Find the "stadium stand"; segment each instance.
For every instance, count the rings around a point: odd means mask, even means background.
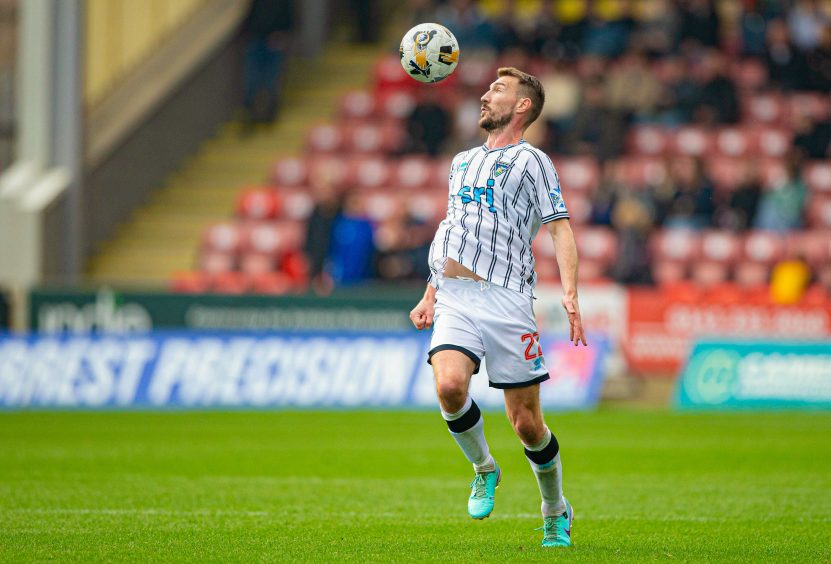
[[[391,280],[423,280],[422,261],[432,232],[447,206],[446,179],[450,155],[470,142],[463,132],[465,119],[475,121],[479,97],[501,64],[524,65],[547,83],[574,81],[582,93],[575,108],[528,131],[529,140],[548,151],[558,169],[580,245],[582,281],[627,280],[619,263],[641,253],[650,266],[644,282],[669,287],[690,283],[729,297],[737,287],[748,295],[767,285],[773,265],[784,259],[804,259],[812,270],[811,296],[828,292],[831,273],[831,167],[829,163],[829,77],[822,65],[831,60],[831,18],[819,23],[821,32],[810,50],[793,47],[795,55],[816,63],[795,80],[780,67],[772,50],[776,34],[790,34],[787,9],[773,6],[763,15],[772,33],[760,44],[742,30],[743,6],[738,2],[703,3],[714,9],[718,34],[702,38],[685,23],[692,17],[690,3],[660,3],[660,10],[644,9],[645,3],[596,2],[596,10],[547,35],[507,34],[514,38],[534,36],[536,41],[500,44],[499,3],[486,2],[467,6],[468,15],[491,34],[492,42],[476,52],[468,51],[456,74],[434,88],[455,126],[440,157],[409,153],[407,119],[425,100],[427,90],[401,72],[397,55],[380,55],[373,65],[370,88],[349,91],[339,98],[334,119],[308,128],[301,156],[279,159],[270,166],[268,185],[246,189],[238,200],[236,217],[206,231],[198,262],[204,274],[235,273],[210,287],[218,290],[259,289],[301,291],[308,287],[307,269],[295,268],[308,254],[302,234],[322,184],[351,199],[374,227],[378,259],[394,254],[406,265],[391,269],[375,263],[374,277]],[[609,54],[607,47],[592,43],[591,25],[621,24],[620,48]],[[632,71],[658,89],[650,103],[618,92]],[[269,225],[272,246],[250,253],[250,234],[253,225]],[[623,207],[646,219],[633,246],[625,231],[632,228]],[[538,3],[519,8],[512,24],[527,30]],[[556,261],[538,260],[540,280],[557,280]],[[435,9],[437,21],[461,22],[449,5]],[[551,259],[552,250],[543,237],[534,244],[538,259]],[[197,275],[187,272],[173,282],[173,288],[188,288]],[[655,23],[665,18],[678,24],[658,33]],[[269,273],[275,276],[273,284],[252,281]],[[548,91],[549,101],[559,99],[557,88]],[[831,16],[831,3],[823,2],[824,13]],[[598,107],[588,107],[595,91]],[[474,113],[461,118],[464,108],[473,108]],[[613,4],[623,11],[603,12]]]

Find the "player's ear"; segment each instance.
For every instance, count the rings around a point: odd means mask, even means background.
[[[518,101],[516,108],[516,113],[524,113],[530,111],[532,106],[532,102],[530,98],[522,97]]]

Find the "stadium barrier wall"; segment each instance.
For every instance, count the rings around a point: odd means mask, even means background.
[[[725,341],[700,341],[695,344],[679,379],[675,396],[676,407],[688,409],[765,409],[798,408],[831,409],[831,344],[827,342]]]
[[[340,408],[437,408],[431,367],[426,363],[430,339],[427,333],[329,332],[285,332],[267,333],[211,332],[159,332],[123,335],[0,336],[0,409],[69,409]],[[542,347],[552,378],[541,385],[541,401],[547,409],[586,409],[597,405],[601,386],[603,358],[607,348],[600,338],[592,348],[574,347],[568,341],[543,339]],[[487,361],[474,379],[471,393],[482,407],[502,408],[503,393],[487,386]]]

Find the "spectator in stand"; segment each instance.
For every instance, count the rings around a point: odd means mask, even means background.
[[[767,23],[764,15],[761,9],[757,3],[751,3],[745,6],[739,18],[740,37],[742,46],[741,54],[751,57],[764,57],[766,52],[765,40]]]
[[[454,132],[452,141],[453,145],[450,152],[455,153],[467,147],[468,148],[484,141],[482,134],[482,129],[478,127],[478,120],[481,114],[481,93],[478,88],[469,88],[461,90],[461,101],[455,104],[454,109]]]
[[[496,51],[498,46],[493,26],[484,16],[480,10],[475,0],[451,0],[437,10],[437,15],[441,24],[449,28],[457,39],[462,49],[473,51]]]
[[[571,127],[580,101],[580,83],[574,74],[568,71],[562,59],[551,59],[545,71],[540,74],[540,81],[546,93],[546,103],[543,108],[541,116],[548,131],[545,145],[549,152],[558,153],[562,151],[563,139]]]
[[[618,198],[614,206],[612,214],[612,224],[617,234],[618,244],[618,249],[615,262],[612,266],[610,274],[615,281],[625,284],[652,284],[648,246],[649,236],[653,228],[653,210],[649,201],[626,190]]]
[[[608,160],[602,163],[601,174],[601,180],[596,193],[592,196],[590,223],[594,225],[608,226],[612,224],[612,213],[617,202],[617,195],[626,189],[618,182],[617,175],[618,161]]]
[[[428,258],[430,245],[434,231],[434,226],[414,218],[408,211],[406,198],[401,198],[389,216],[377,226],[375,231],[376,263],[376,270],[380,278],[387,281],[422,280],[430,275]]]
[[[329,180],[324,177],[312,177],[311,182],[311,190],[316,203],[311,214],[308,218],[305,251],[309,265],[309,274],[312,287],[317,293],[324,294],[330,293],[332,288],[332,279],[326,268],[334,225],[341,211],[341,198],[339,193]]]
[[[432,157],[438,156],[442,151],[445,140],[450,132],[452,117],[442,104],[440,91],[435,88],[425,88],[423,97],[414,107],[406,122],[409,146],[405,148],[405,152],[416,153],[425,153]]]
[[[753,158],[742,163],[742,181],[729,195],[726,202],[716,210],[716,225],[720,228],[736,232],[740,232],[750,228],[753,224],[762,190],[758,169],[758,162]]]
[[[555,16],[553,0],[540,0],[538,11],[531,18],[531,27],[528,31],[528,44],[532,54],[543,58],[556,60],[568,56],[567,47],[560,41],[561,29],[561,24]]]
[[[605,85],[605,98],[609,109],[619,115],[618,119],[627,124],[633,121],[649,121],[653,116],[663,90],[662,85],[649,65],[644,52],[638,46],[632,46],[623,55],[619,61],[608,74]]]
[[[775,85],[786,91],[803,89],[809,84],[807,66],[805,55],[797,49],[791,40],[787,26],[783,20],[779,19],[769,21],[766,38],[766,62],[770,78]]]
[[[807,64],[809,68],[810,76],[810,88],[821,93],[827,93],[831,88],[831,25],[826,25],[823,29],[818,45],[812,51],[807,54]]]
[[[681,3],[679,41],[686,50],[695,47],[704,47],[717,48],[720,44],[720,18],[712,0],[687,0]]]
[[[276,117],[279,103],[280,79],[285,59],[291,43],[293,30],[295,26],[294,11],[294,3],[290,0],[253,0],[247,16],[242,25],[245,41],[244,96],[243,103],[245,114],[244,119],[248,125],[259,123],[272,123]]]
[[[811,269],[803,256],[799,255],[787,258],[776,263],[771,271],[770,290],[771,299],[775,304],[784,305],[796,304],[801,300],[811,281],[812,276]]]
[[[795,135],[793,145],[804,153],[806,157],[813,159],[823,159],[829,157],[829,148],[831,148],[831,121],[827,118],[821,121],[815,121],[810,116],[797,114],[793,119]]]
[[[819,45],[822,31],[829,22],[825,13],[821,8],[816,0],[797,0],[787,13],[787,25],[794,45],[803,52],[809,52]]]
[[[688,64],[685,58],[678,56],[668,56],[660,62],[664,66],[663,77],[663,84],[656,108],[656,122],[669,127],[690,123],[693,119],[695,108],[699,105],[701,98],[701,87],[692,79]]]
[[[653,0],[642,3],[641,16],[638,21],[638,25],[634,33],[636,39],[651,57],[660,57],[665,56],[672,52],[675,48],[679,31],[680,21],[678,10],[674,3],[669,0]]]
[[[698,72],[698,79],[700,86],[700,100],[694,111],[695,121],[706,125],[725,124],[735,124],[739,118],[739,103],[735,85],[726,73],[726,63],[722,54],[716,50],[708,50],[700,62]]]
[[[668,228],[695,229],[701,229],[709,227],[712,223],[715,210],[714,188],[712,183],[705,173],[701,159],[690,157],[678,157],[672,163],[670,173],[674,191],[665,219],[664,226]]]
[[[589,17],[585,24],[582,37],[582,53],[593,54],[608,58],[617,56],[626,49],[634,24],[629,11],[629,3],[622,0],[613,0],[603,3],[594,2],[589,4]]]
[[[803,224],[804,209],[807,196],[807,186],[801,177],[802,155],[798,150],[793,150],[786,160],[786,174],[784,178],[774,184],[762,195],[754,225],[756,228],[774,231],[788,231],[801,228]]]
[[[577,155],[591,155],[602,161],[619,156],[622,151],[626,125],[620,113],[611,110],[607,107],[605,99],[604,85],[602,81],[597,79],[590,79],[584,83],[581,103],[575,115],[573,125],[566,138],[564,148],[568,154]]]
[[[496,48],[499,53],[503,53],[508,49],[514,47],[527,48],[525,43],[529,36],[521,27],[521,21],[516,11],[516,4],[515,0],[501,0],[501,11],[493,18],[492,23],[494,36],[496,43]]]
[[[373,225],[365,215],[363,197],[357,193],[346,193],[340,215],[334,221],[329,248],[328,266],[332,279],[337,286],[355,285],[365,281],[373,276],[373,262],[375,253]]]

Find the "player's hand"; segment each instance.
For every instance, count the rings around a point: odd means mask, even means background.
[[[410,313],[409,317],[415,327],[419,330],[431,328],[433,323],[434,309],[434,299],[429,299],[425,296]]]
[[[562,304],[567,314],[570,327],[570,340],[576,347],[581,341],[584,346],[588,346],[583,328],[577,298],[564,296],[562,300]]]

